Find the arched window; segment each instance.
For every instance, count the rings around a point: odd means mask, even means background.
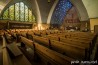
[[[73,6],[71,2],[69,1],[71,0],[59,0],[59,1],[53,13],[51,21],[51,24],[62,24],[63,21],[65,16],[66,16],[68,10]]]
[[[35,22],[35,17],[32,13],[32,9],[31,11],[23,2],[18,2],[20,3],[16,3],[7,8],[4,12],[1,18],[5,20],[8,20],[6,19],[11,20],[19,21],[28,22]]]

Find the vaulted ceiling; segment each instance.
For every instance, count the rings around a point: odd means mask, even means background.
[[[98,0],[82,0],[84,5],[85,6],[89,16],[89,18],[98,18]]]
[[[11,0],[0,0],[0,14],[4,8]]]
[[[56,2],[58,0],[50,0],[50,3],[48,3],[48,0],[0,0],[0,16],[2,14],[2,10],[3,12],[8,6],[9,5],[10,5],[16,2],[22,1],[31,8],[33,12],[36,16],[37,20],[37,22],[43,22],[43,23],[47,22],[48,17],[52,8],[53,8],[53,6]],[[90,18],[98,18],[98,6],[97,8],[98,4],[98,0],[70,0],[75,7],[76,7],[80,21],[84,21],[89,19]]]

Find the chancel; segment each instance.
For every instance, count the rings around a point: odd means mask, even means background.
[[[98,6],[98,0],[0,0],[0,65],[97,65],[98,55]]]

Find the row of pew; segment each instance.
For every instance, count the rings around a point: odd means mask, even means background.
[[[95,45],[97,37],[97,35],[93,33],[76,32],[61,31],[55,30],[51,30],[43,31],[45,30],[39,31],[34,31],[30,30],[32,31],[17,31],[19,32],[15,31],[14,32],[12,31],[8,31],[9,34],[4,33],[6,34],[4,34],[5,38],[5,39],[10,40],[7,42],[12,43],[10,42],[14,40],[11,40],[11,38],[15,38],[17,42],[18,41],[21,42],[30,47],[34,52],[34,53],[36,57],[36,53],[44,62],[45,60],[45,65],[50,65],[48,64],[55,65],[71,65],[71,61],[76,60],[78,59],[79,61],[84,60],[90,60],[90,57],[92,53],[92,51]]]
[[[22,42],[27,45],[31,48],[34,48],[34,53],[38,54],[44,61],[46,64],[47,65],[47,63],[50,63],[52,65],[71,65],[71,61],[75,60],[71,58],[63,55],[46,47],[33,41],[26,38],[22,36],[20,36],[21,42]]]
[[[3,65],[31,65],[31,64],[24,55],[19,49],[16,45],[17,44],[13,43],[13,41],[14,43],[13,38],[17,39],[19,34],[16,34],[16,32],[14,37],[14,34],[13,36],[11,32],[7,31],[8,32],[4,31],[5,32],[1,35],[3,40],[3,49],[2,47],[3,53]],[[47,50],[45,51],[49,50],[48,54],[49,53],[52,51],[52,55],[53,55],[52,57],[50,56],[51,59],[54,55],[55,56],[56,54],[58,59],[59,57],[59,59],[55,61],[55,58],[53,58],[53,60],[48,59],[50,60],[47,60],[46,64],[50,64],[50,61],[52,61],[52,64],[55,65],[53,64],[58,65],[60,64],[63,65],[65,64],[67,65],[67,64],[70,65],[70,61],[74,59],[71,59],[71,58],[61,55],[60,56],[58,52],[58,55],[57,52],[56,52],[45,47],[45,48],[44,47],[44,46],[38,44],[37,46],[40,46],[35,48],[43,47],[41,48],[45,49]],[[41,50],[41,52],[36,52],[43,58],[43,54],[45,56],[43,52],[45,52]],[[66,61],[67,58],[69,58],[69,60],[67,60],[67,63],[65,63],[65,61],[63,59],[64,56]],[[46,58],[47,57],[44,58],[45,60]],[[47,56],[47,54],[45,55]],[[64,61],[61,61],[62,60]]]
[[[10,34],[8,34],[5,30],[1,36],[3,42],[2,45],[3,43],[2,47],[3,59],[2,57],[3,63],[2,61],[3,64],[1,65],[32,65],[24,55],[20,50],[16,44],[15,42],[12,42],[12,38]]]
[[[56,44],[58,41],[58,43],[67,44],[68,46],[68,44],[72,46],[72,45],[77,47],[78,48],[79,47],[84,50],[86,51],[83,52],[84,58],[82,56],[82,60],[86,59],[86,60],[90,59],[90,53],[92,52],[93,48],[91,47],[94,47],[94,44],[96,40],[96,36],[97,38],[96,34],[89,33],[79,32],[71,32],[61,31],[63,32],[59,31],[50,31],[52,32],[48,31],[49,34],[47,34],[47,31],[35,31],[37,32],[32,31],[34,32],[29,32],[25,33],[27,32],[21,33],[20,32],[21,35],[26,37],[26,36],[30,35],[34,35],[32,37],[36,42],[41,43],[42,40],[43,43],[42,44],[46,45],[51,46],[51,44],[52,40],[54,44],[54,39]],[[65,52],[61,52],[61,50],[59,51],[64,54],[65,54]],[[81,35],[77,35],[80,34],[82,34],[82,38]],[[45,33],[42,35],[40,34]],[[87,36],[90,35],[89,37]],[[78,59],[80,58],[75,58]],[[40,36],[42,37],[39,37]],[[42,38],[43,37],[45,38]],[[46,38],[48,39],[45,39]],[[44,43],[45,42],[47,43]],[[81,55],[80,56],[81,58]]]

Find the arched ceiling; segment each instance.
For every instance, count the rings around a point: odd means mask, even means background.
[[[45,1],[41,0],[37,0],[39,7],[41,15],[42,23],[46,23],[50,10],[53,5],[55,0],[51,0],[49,3],[48,0],[43,0]]]
[[[4,8],[11,0],[0,0],[0,15],[1,13]]]
[[[85,7],[88,13],[90,19],[91,18],[98,18],[98,0],[82,0]]]
[[[0,0],[0,14],[1,14],[3,10],[7,8],[7,5],[11,5],[12,2],[24,1],[24,3],[26,3],[33,11],[33,12],[35,15],[37,19],[37,22],[42,21],[40,22],[45,22],[43,23],[47,22],[47,19],[52,6],[53,6],[54,3],[55,5],[54,1],[56,0],[51,0],[50,4],[49,2],[48,4],[48,0],[43,0],[45,1],[41,0]],[[80,19],[80,21],[84,21],[89,19],[90,18],[94,18],[98,17],[98,12],[97,14],[98,10],[98,7],[97,9],[98,4],[98,0],[69,0],[73,3],[71,4],[75,4],[74,5],[77,9],[78,15]]]
[[[82,1],[83,0],[70,0],[75,7],[76,7],[76,12],[77,10],[78,16],[80,21],[88,21],[89,19],[89,17],[86,9]]]

